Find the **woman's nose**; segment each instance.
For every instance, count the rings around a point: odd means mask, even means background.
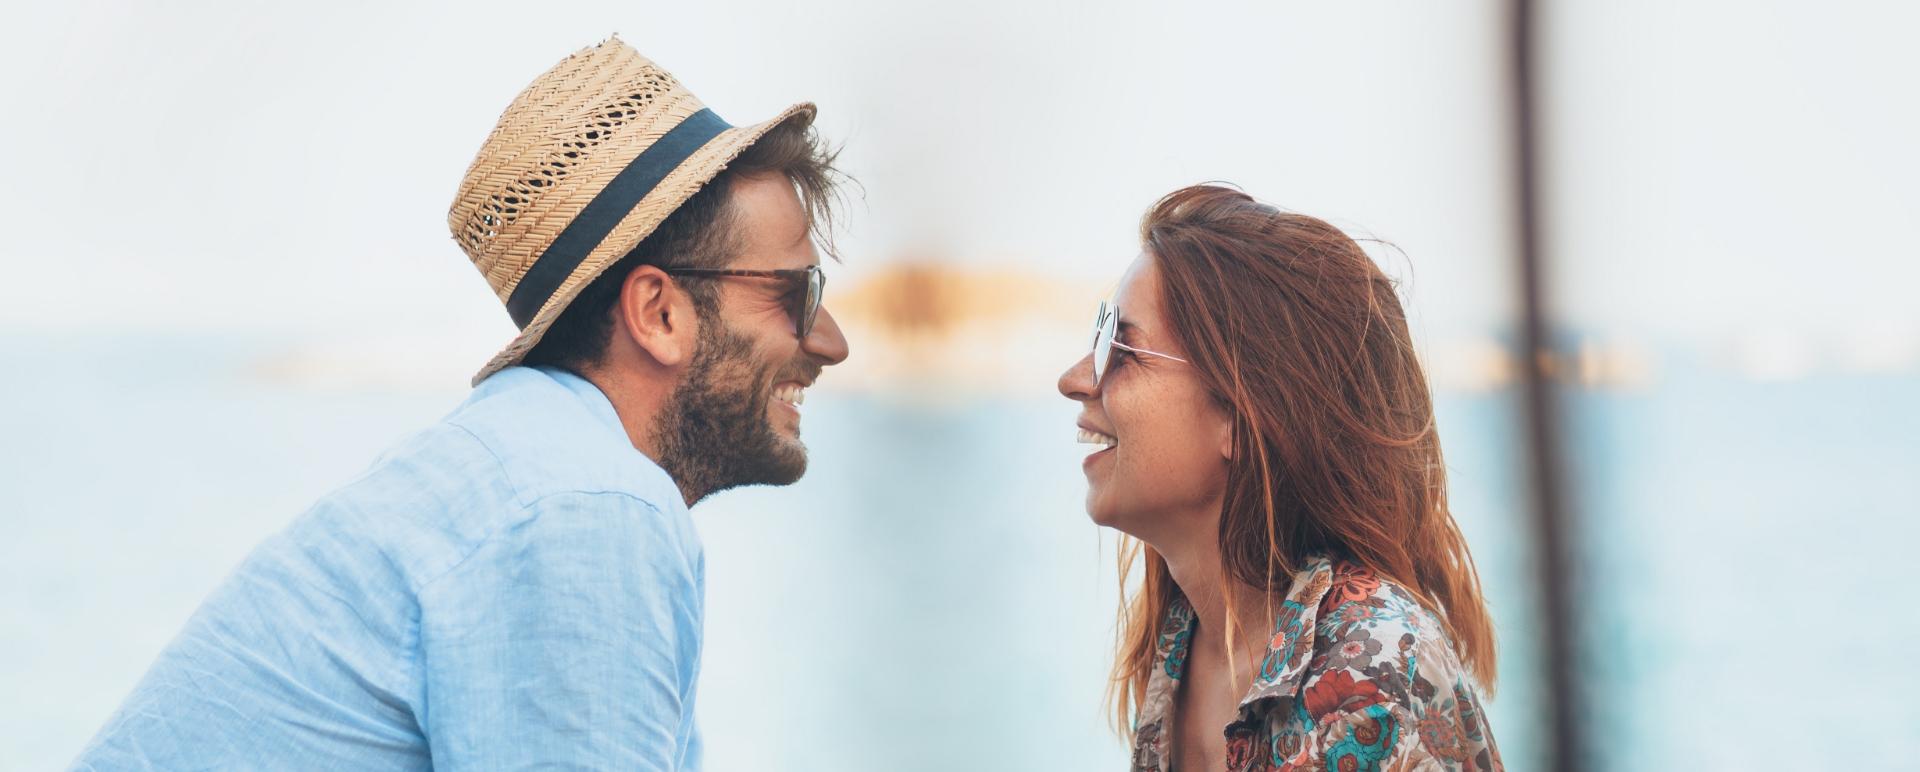
[[[1058,389],[1063,396],[1076,401],[1085,401],[1091,399],[1096,393],[1096,385],[1093,380],[1091,354],[1087,354],[1075,361],[1059,378],[1057,384]]]

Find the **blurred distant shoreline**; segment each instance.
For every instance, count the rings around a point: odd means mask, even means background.
[[[1079,280],[1010,269],[909,261],[885,265],[828,290],[827,305],[853,344],[853,357],[821,378],[820,389],[864,393],[899,393],[933,398],[1051,394],[1056,377],[1086,352],[1093,308],[1112,290],[1112,280]],[[102,368],[191,366],[197,360],[240,377],[323,390],[465,391],[468,378],[499,344],[494,331],[394,329],[377,337],[227,330],[127,331],[56,329],[0,330],[0,353],[18,355],[53,346],[105,347]],[[1677,369],[1704,368],[1748,381],[1781,382],[1825,375],[1920,376],[1920,336],[1895,332],[1845,339],[1763,332],[1722,340],[1647,340],[1621,335],[1562,330],[1555,350],[1540,357],[1541,367],[1559,382],[1585,390],[1630,393],[1649,391]],[[1475,394],[1504,390],[1515,382],[1521,359],[1515,335],[1492,331],[1479,335],[1423,335],[1416,318],[1415,336],[1434,388],[1438,393]]]

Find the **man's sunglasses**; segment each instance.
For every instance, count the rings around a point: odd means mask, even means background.
[[[820,267],[816,265],[801,269],[753,270],[733,269],[665,268],[660,269],[671,275],[700,277],[778,279],[789,283],[788,295],[793,299],[788,311],[796,321],[796,335],[803,340],[809,335],[819,309],[824,288],[825,276]]]
[[[1130,346],[1116,340],[1119,313],[1117,306],[1102,301],[1097,312],[1094,327],[1092,349],[1093,385],[1097,387],[1100,379],[1107,370],[1113,349],[1120,349],[1135,355],[1153,356],[1183,363],[1189,361],[1180,357]]]

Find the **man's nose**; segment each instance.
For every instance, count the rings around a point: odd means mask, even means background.
[[[844,361],[849,355],[848,343],[830,312],[823,306],[818,310],[812,328],[802,342],[802,347],[805,352],[825,361],[825,365],[833,365]]]

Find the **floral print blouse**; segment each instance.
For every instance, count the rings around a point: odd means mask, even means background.
[[[1315,556],[1296,574],[1279,613],[1268,651],[1234,721],[1225,727],[1229,771],[1280,770],[1502,770],[1502,764],[1476,690],[1437,619],[1399,586],[1354,563]],[[1168,610],[1137,724],[1132,772],[1171,772],[1172,709],[1194,629],[1194,612],[1182,596]]]

